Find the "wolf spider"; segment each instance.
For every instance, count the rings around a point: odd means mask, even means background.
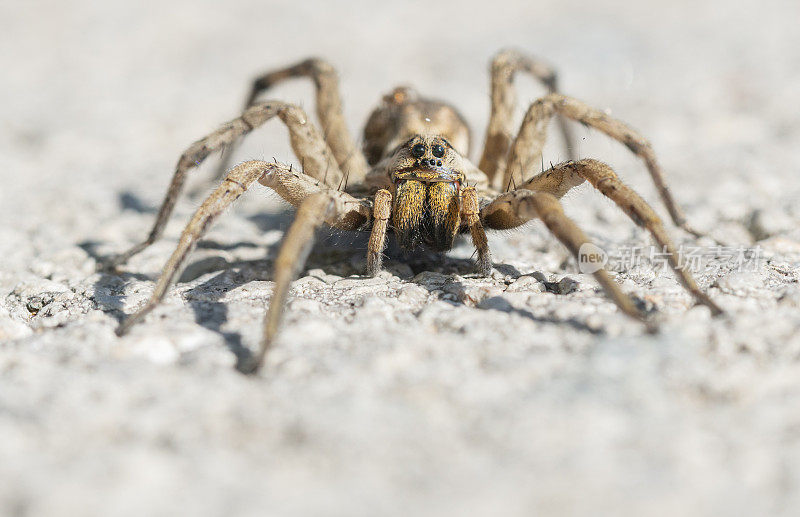
[[[370,232],[367,253],[367,275],[380,272],[386,232],[391,227],[401,247],[412,248],[421,245],[441,253],[451,249],[456,235],[468,232],[477,251],[477,269],[481,275],[489,275],[493,266],[484,229],[511,229],[537,218],[575,255],[588,238],[564,213],[559,199],[569,190],[587,181],[621,208],[638,225],[647,229],[668,255],[669,263],[683,286],[715,315],[722,312],[679,263],[675,248],[658,216],[638,194],[624,184],[608,165],[592,159],[569,160],[534,175],[532,171],[540,159],[549,121],[556,116],[569,149],[571,138],[566,118],[598,130],[623,144],[643,160],[674,223],[695,235],[668,190],[650,143],[627,125],[580,101],[558,93],[555,73],[546,64],[513,50],[499,52],[491,63],[491,114],[482,156],[476,167],[467,157],[471,137],[464,119],[450,104],[420,97],[410,87],[396,87],[371,114],[365,126],[363,152],[356,147],[345,124],[336,70],[320,59],[311,59],[262,75],[254,81],[243,114],[190,146],[181,156],[153,228],[145,241],[110,259],[105,265],[118,266],[160,238],[189,172],[211,154],[234,145],[242,137],[276,116],[288,127],[292,148],[303,165],[302,172],[282,163],[254,160],[233,166],[188,222],[147,303],[118,326],[117,335],[122,335],[151,311],[162,299],[186,263],[186,258],[214,220],[255,182],[271,188],[298,210],[275,261],[273,294],[265,320],[261,347],[241,369],[255,372],[275,339],[291,283],[302,269],[313,242],[315,230],[324,223],[336,229]],[[256,101],[260,94],[281,81],[298,77],[310,78],[315,85],[317,114],[323,132],[319,131],[299,106],[279,101]],[[519,71],[530,74],[545,84],[549,93],[531,104],[516,135],[513,139],[512,117],[516,101],[512,80]],[[592,274],[623,313],[642,321],[648,321],[630,297],[623,292],[603,268]],[[219,170],[227,169],[224,159]]]

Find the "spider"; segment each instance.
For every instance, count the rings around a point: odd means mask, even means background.
[[[586,181],[618,205],[636,224],[648,230],[658,245],[667,252],[669,264],[686,290],[716,316],[723,312],[697,285],[690,273],[680,266],[676,250],[659,217],[639,195],[624,184],[610,166],[593,159],[571,159],[537,174],[530,172],[539,163],[549,121],[556,117],[569,151],[571,139],[567,118],[602,132],[625,145],[644,162],[675,225],[695,235],[666,186],[652,147],[641,135],[622,122],[578,100],[559,94],[555,72],[545,63],[516,50],[502,50],[491,62],[491,112],[484,148],[477,167],[467,157],[471,138],[465,119],[450,104],[421,97],[411,87],[396,87],[369,116],[364,131],[363,151],[357,148],[345,124],[336,71],[327,62],[314,58],[264,74],[254,81],[243,114],[193,144],[182,154],[152,230],[146,240],[107,261],[105,266],[119,266],[160,238],[190,170],[211,154],[232,147],[245,135],[277,116],[287,127],[294,152],[303,165],[302,172],[284,163],[255,160],[233,166],[191,218],[146,304],[120,324],[116,333],[121,336],[159,304],[185,264],[187,257],[217,217],[255,182],[272,189],[298,209],[274,263],[274,289],[265,320],[261,346],[240,369],[257,372],[276,337],[291,284],[305,264],[317,228],[325,224],[337,229],[369,232],[366,273],[375,276],[381,269],[386,232],[391,228],[401,246],[410,250],[420,245],[441,253],[451,249],[456,235],[469,233],[477,252],[476,264],[479,275],[489,275],[493,267],[485,229],[512,229],[537,217],[576,257],[588,238],[564,213],[559,198]],[[318,130],[299,106],[279,101],[257,101],[261,93],[289,78],[310,78],[315,85],[317,114],[323,132]],[[512,120],[515,104],[514,77],[518,72],[531,74],[546,86],[548,93],[531,104],[514,138]],[[602,267],[593,273],[600,286],[623,313],[644,322],[650,321]],[[224,156],[219,170],[228,169]]]

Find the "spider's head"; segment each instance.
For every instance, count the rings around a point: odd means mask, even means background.
[[[463,169],[462,158],[456,149],[444,138],[438,135],[431,135],[417,134],[400,144],[391,152],[392,158],[390,166],[390,172],[393,179],[405,176],[412,172],[439,179],[433,181],[440,181],[458,176],[463,176],[462,169]]]
[[[422,242],[437,252],[450,249],[460,225],[460,206],[461,188],[465,178],[462,157],[447,140],[438,135],[415,135],[397,147],[393,153],[389,170],[394,188],[393,227],[402,247],[411,248]]]

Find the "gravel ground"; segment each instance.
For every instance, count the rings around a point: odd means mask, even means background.
[[[443,4],[308,1],[291,5],[250,1],[209,2],[41,1],[0,5],[0,223],[0,514],[7,515],[797,515],[800,510],[800,229],[800,127],[797,108],[800,103],[800,5],[795,0],[622,2],[541,1]],[[539,223],[491,238],[497,268],[491,280],[470,276],[470,246],[463,242],[445,258],[393,255],[380,278],[362,279],[365,240],[350,234],[324,234],[295,289],[278,346],[257,378],[236,373],[235,358],[256,345],[271,289],[271,263],[292,213],[267,188],[256,187],[212,229],[166,302],[123,339],[112,334],[116,323],[144,302],[180,231],[211,184],[212,166],[201,166],[161,241],[129,262],[120,275],[95,273],[96,258],[123,250],[146,235],[181,150],[236,113],[253,74],[314,54],[325,57],[339,68],[348,119],[355,132],[382,93],[401,82],[456,104],[473,125],[476,155],[488,116],[488,61],[504,46],[518,46],[557,63],[565,92],[608,110],[648,135],[691,222],[731,248],[670,229],[677,242],[705,254],[697,278],[728,314],[712,320],[655,261],[623,265],[617,281],[664,321],[655,336],[622,316]],[[565,198],[566,210],[601,247],[615,254],[651,241],[604,197],[585,186]],[[580,156],[604,159],[666,216],[644,168],[622,145],[578,127]],[[249,138],[235,159],[264,158],[293,161],[285,133],[276,123]],[[311,85],[293,81],[276,89],[273,96],[312,107]],[[532,81],[520,79],[520,98],[527,102],[543,92]],[[759,249],[757,259],[738,265],[730,250]],[[549,145],[544,161],[564,159],[559,145]]]

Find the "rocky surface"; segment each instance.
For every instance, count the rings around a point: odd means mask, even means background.
[[[218,6],[178,0],[154,9],[135,2],[35,2],[4,7],[0,23],[2,119],[0,142],[0,515],[796,515],[800,508],[800,238],[798,118],[800,99],[800,10],[796,2],[606,2],[408,3],[379,7],[373,2],[304,2],[290,8],[243,0]],[[271,263],[292,214],[264,187],[256,187],[214,227],[163,304],[123,339],[112,333],[118,321],[143,303],[186,221],[210,185],[211,166],[198,170],[162,241],[135,258],[118,274],[95,273],[96,259],[137,243],[149,229],[175,161],[184,147],[236,113],[252,74],[314,54],[326,57],[339,68],[350,126],[357,129],[380,94],[400,82],[455,103],[472,123],[477,150],[488,115],[488,60],[499,47],[517,45],[558,63],[564,91],[611,111],[649,136],[692,223],[732,248],[670,230],[677,242],[704,254],[695,276],[728,313],[712,320],[654,260],[622,266],[616,279],[663,323],[655,335],[622,316],[539,223],[491,238],[497,269],[488,280],[471,275],[471,246],[463,242],[445,258],[392,253],[382,276],[363,279],[364,236],[330,233],[323,235],[293,293],[280,340],[260,377],[246,377],[235,370],[236,359],[257,345],[271,289]],[[616,254],[650,241],[603,197],[584,186],[564,199],[567,211],[603,249]],[[624,147],[579,127],[579,154],[606,160],[665,215],[643,167]],[[283,129],[269,126],[251,137],[236,157],[293,161]],[[278,88],[273,95],[311,107],[311,86],[297,81]],[[737,267],[738,247],[760,250],[756,261]],[[542,89],[523,78],[519,96],[530,102]],[[556,162],[564,156],[558,145],[550,145],[544,160]]]

